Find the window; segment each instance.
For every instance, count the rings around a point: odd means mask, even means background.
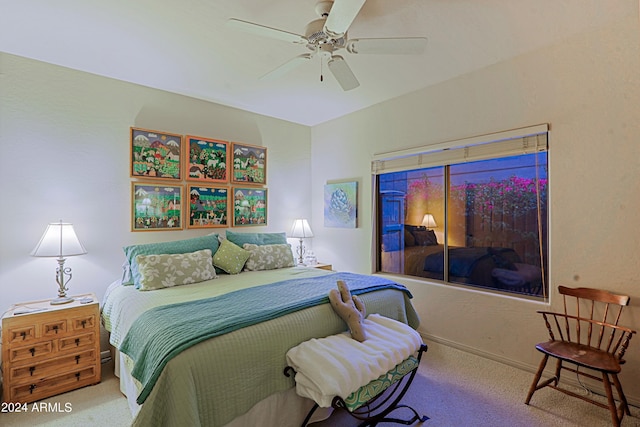
[[[377,271],[418,277],[490,290],[544,298],[548,296],[547,277],[547,196],[548,190],[546,126],[533,128],[533,132],[524,136],[492,135],[496,139],[491,142],[465,141],[451,142],[447,147],[429,152],[417,150],[413,153],[381,156],[373,162],[377,199]]]

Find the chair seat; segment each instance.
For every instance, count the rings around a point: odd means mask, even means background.
[[[563,341],[547,341],[536,345],[536,349],[551,356],[588,368],[609,373],[619,373],[621,370],[620,364],[614,355],[602,350],[582,344]]]

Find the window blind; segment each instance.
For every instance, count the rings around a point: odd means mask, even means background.
[[[372,174],[377,174],[432,167],[502,157],[506,157],[545,151],[548,151],[548,123],[535,126],[452,141],[421,147],[384,153],[375,154],[371,166]]]

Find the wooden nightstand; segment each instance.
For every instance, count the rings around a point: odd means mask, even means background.
[[[31,402],[85,386],[99,383],[101,379],[99,325],[99,302],[94,294],[77,295],[71,303],[59,305],[51,305],[49,300],[37,301],[13,305],[2,317],[2,350],[3,402],[26,403]],[[81,298],[91,298],[93,302],[81,303]]]
[[[311,267],[327,270],[333,270],[332,265],[333,264],[318,263],[314,265],[308,265]]]

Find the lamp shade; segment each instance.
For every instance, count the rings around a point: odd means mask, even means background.
[[[36,246],[31,253],[31,256],[40,257],[62,257],[86,254],[87,252],[79,240],[73,228],[73,224],[60,222],[54,223],[50,223]]]
[[[425,214],[422,221],[421,225],[426,227],[427,228],[433,228],[437,227],[437,225],[434,218],[432,214]]]
[[[290,237],[295,238],[308,238],[313,237],[313,233],[306,219],[295,219],[294,223],[290,232]]]

